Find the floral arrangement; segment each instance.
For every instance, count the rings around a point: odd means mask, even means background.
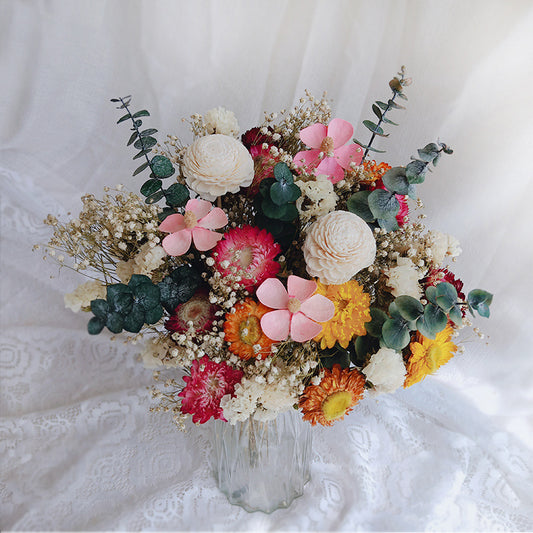
[[[427,143],[407,165],[394,167],[368,159],[371,153],[384,153],[373,146],[375,139],[388,137],[383,128],[394,124],[389,113],[401,108],[409,81],[403,68],[390,82],[391,97],[372,106],[376,119],[362,122],[372,135],[366,144],[353,139],[354,127],[345,120],[333,117],[325,94],[320,100],[307,93],[293,110],[265,115],[264,123],[241,134],[235,114],[221,107],[188,119],[194,140],[186,146],[175,135],[158,145],[153,128],[141,129],[146,110],[131,112],[131,97],[113,99],[125,113],[118,121],[132,125],[129,142],[138,151],[133,158],[142,162],[133,175],[150,172],[138,195],[107,187],[101,200],[90,194],[83,197],[83,208],[78,218],[61,224],[52,214],[44,221],[54,229],[45,253],[91,279],[65,296],[66,307],[91,313],[87,331],[94,335],[105,329],[135,342],[143,341],[142,361],[154,370],[153,396],[158,402],[154,410],[170,411],[181,428],[189,415],[194,423],[204,423],[212,418],[234,423],[250,418],[267,422],[286,410],[299,408],[307,422],[329,426],[352,410],[365,394],[389,393],[416,384],[462,351],[456,339],[458,330],[472,324],[466,313],[488,317],[492,294],[476,288],[464,296],[463,283],[448,267],[462,249],[452,236],[424,228],[416,189],[443,155],[453,152],[444,142]],[[173,373],[163,380],[162,369]]]

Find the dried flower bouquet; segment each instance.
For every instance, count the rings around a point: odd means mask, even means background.
[[[462,350],[455,339],[459,329],[471,323],[466,312],[488,317],[492,294],[477,288],[464,295],[463,284],[447,266],[461,251],[456,238],[426,228],[412,212],[422,207],[415,190],[442,155],[453,152],[444,142],[429,143],[405,166],[394,167],[368,159],[370,153],[383,153],[372,145],[376,137],[386,137],[383,127],[396,124],[389,119],[391,110],[404,109],[399,103],[409,82],[403,68],[389,84],[392,94],[386,102],[378,101],[371,107],[376,118],[362,122],[372,135],[367,144],[354,140],[352,124],[333,117],[326,96],[319,100],[307,93],[293,110],[265,116],[264,123],[241,134],[235,114],[221,107],[189,119],[194,140],[186,146],[173,136],[158,146],[153,128],[141,129],[146,110],[131,112],[131,97],[113,99],[125,113],[118,121],[132,125],[129,141],[138,151],[134,157],[142,162],[134,173],[151,172],[138,195],[107,187],[102,200],[86,194],[79,217],[63,224],[50,214],[45,222],[54,228],[46,253],[91,279],[65,296],[65,304],[73,310],[91,312],[88,333],[97,335],[105,328],[115,334],[129,331],[131,340],[144,342],[143,361],[155,370],[154,397],[158,399],[156,410],[171,411],[179,427],[189,415],[196,424],[214,418],[234,423],[250,418],[267,422],[288,409],[300,408],[306,421],[329,426],[349,412],[365,394],[388,393],[421,381]],[[165,367],[185,369],[186,377],[162,380],[159,371]],[[164,180],[173,181],[164,189]]]

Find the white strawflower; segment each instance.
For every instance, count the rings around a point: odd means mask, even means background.
[[[254,176],[254,163],[250,154],[244,145],[232,137],[220,134],[215,134],[198,138],[187,149],[183,159],[182,170],[188,186],[202,198],[209,201],[213,201],[218,197],[228,193],[237,193],[241,187],[246,187],[252,184]]]
[[[317,277],[325,284],[339,285],[348,281],[359,271],[371,265],[374,261],[376,253],[376,245],[374,237],[368,225],[359,216],[347,211],[333,211],[317,219],[309,229],[303,246],[303,250],[307,271],[312,277]]]
[[[221,398],[220,405],[223,410],[224,418],[230,423],[234,425],[239,421],[245,421],[256,411],[257,401],[261,393],[262,386],[254,381],[243,378],[240,383],[236,384],[233,398],[230,394],[225,395]]]
[[[421,279],[422,275],[409,258],[402,257],[398,257],[397,262],[397,266],[387,269],[384,272],[388,279],[386,285],[392,289],[392,294],[396,297],[403,295],[408,295],[414,297],[412,298],[420,299],[422,295],[422,290],[419,283],[419,279]]]
[[[304,223],[314,217],[318,217],[327,214],[335,209],[338,197],[334,190],[333,183],[324,175],[319,175],[315,180],[306,182],[299,180],[294,183],[301,189],[302,194],[296,202],[296,206],[300,214],[300,218]]]
[[[105,299],[106,295],[106,285],[98,281],[90,281],[78,286],[72,293],[64,294],[64,301],[65,307],[70,309],[75,313],[79,312],[82,308],[90,307],[90,301],[97,299]]]
[[[391,393],[403,385],[405,379],[406,369],[403,359],[400,353],[388,348],[382,348],[372,356],[369,363],[361,370],[373,385],[377,393]]]
[[[238,137],[240,130],[238,122],[234,113],[233,112],[222,107],[218,107],[208,111],[204,118],[208,134],[221,134]]]

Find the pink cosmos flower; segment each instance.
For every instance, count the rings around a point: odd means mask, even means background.
[[[300,151],[294,156],[293,161],[297,167],[303,166],[314,171],[314,175],[326,175],[332,183],[336,183],[344,179],[344,169],[349,169],[352,162],[359,166],[363,156],[363,149],[357,144],[345,145],[352,137],[354,129],[350,123],[341,119],[332,119],[328,126],[318,123],[305,128],[300,131],[300,140],[312,150]],[[323,159],[318,155],[323,152]]]
[[[227,421],[223,416],[223,410],[220,406],[220,399],[227,394],[233,395],[236,384],[240,382],[243,375],[242,371],[233,368],[224,362],[216,363],[205,356],[199,360],[193,361],[190,371],[190,377],[186,376],[182,378],[187,384],[178,396],[182,397],[181,413],[192,414],[192,422],[197,423],[205,423],[211,418]]]
[[[322,331],[322,326],[316,322],[326,322],[333,317],[335,310],[335,304],[324,296],[319,294],[314,294],[318,284],[312,280],[307,280],[290,274],[287,283],[287,290],[278,278],[269,278],[263,282],[256,292],[257,297],[261,303],[276,310],[266,313],[261,319],[261,328],[267,337],[275,341],[283,341],[290,335],[293,341],[304,342],[313,338]]]
[[[222,234],[211,230],[221,228],[229,222],[227,216],[221,208],[213,207],[210,202],[200,199],[192,199],[187,202],[184,215],[180,214],[174,214],[167,217],[159,226],[159,230],[170,234],[163,239],[162,245],[167,254],[173,256],[179,256],[185,254],[189,249],[192,241],[197,250],[204,251],[212,249],[223,236]]]

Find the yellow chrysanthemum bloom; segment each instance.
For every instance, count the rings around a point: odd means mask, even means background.
[[[332,348],[337,341],[343,348],[347,348],[348,344],[353,337],[366,334],[365,323],[371,320],[370,309],[370,296],[364,292],[362,288],[357,282],[352,280],[340,285],[325,285],[317,280],[317,293],[325,296],[335,304],[335,313],[332,319],[322,325],[322,332],[314,340],[320,343],[321,349]]]
[[[418,333],[417,341],[410,343],[411,356],[407,365],[407,375],[404,384],[404,389],[422,380],[428,375],[433,373],[441,366],[448,362],[453,356],[458,347],[451,340],[453,329],[448,325],[444,330],[436,334],[435,340],[429,339]]]

